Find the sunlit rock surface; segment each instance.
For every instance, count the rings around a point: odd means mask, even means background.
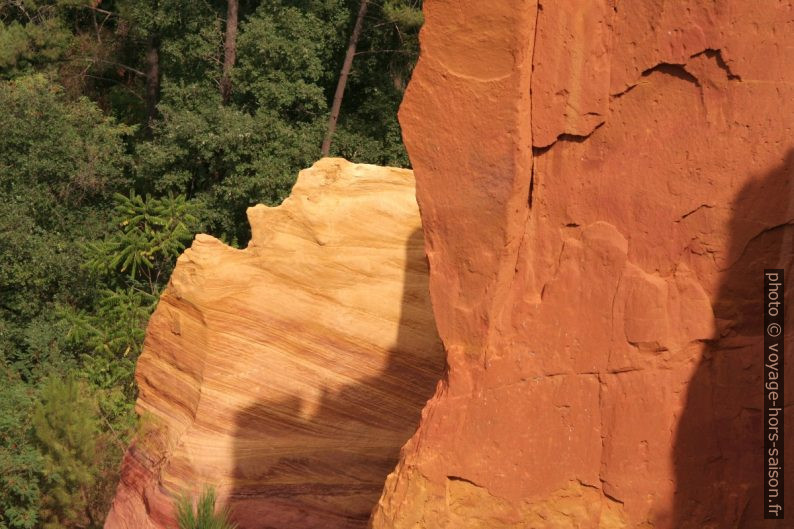
[[[530,0],[426,0],[421,54],[399,116],[414,169],[431,271],[430,288],[437,325],[447,352],[449,374],[425,410],[419,430],[404,449],[397,470],[389,478],[373,521],[374,529],[488,529],[623,528],[710,529],[791,527],[792,521],[763,521],[762,486],[763,268],[787,268],[790,288],[794,226],[794,7],[788,2],[619,1],[541,2]],[[793,392],[787,392],[785,417],[794,424]],[[794,506],[794,486],[786,487],[786,504]],[[789,309],[787,329],[790,344],[794,326]],[[792,380],[794,361],[789,353],[786,370]],[[794,483],[794,465],[788,464],[786,479]]]
[[[253,239],[245,250],[232,249],[211,236],[200,235],[181,257],[150,324],[136,374],[139,390],[137,409],[143,416],[143,431],[124,457],[121,482],[105,527],[137,529],[173,527],[173,499],[177,494],[199,492],[206,484],[216,487],[222,505],[228,505],[241,528],[364,528],[401,447],[416,429],[421,409],[443,375],[444,357],[432,318],[428,296],[426,260],[411,171],[352,164],[340,159],[324,159],[301,173],[291,195],[281,206],[249,208]]]

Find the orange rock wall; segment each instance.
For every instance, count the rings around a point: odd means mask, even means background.
[[[449,375],[423,412],[420,428],[403,450],[398,468],[388,479],[372,523],[375,529],[734,528],[784,528],[787,522],[762,521],[762,269],[785,268],[791,277],[794,231],[794,6],[787,2],[621,0],[581,2],[538,2],[534,0],[426,0],[421,56],[399,114],[414,169],[430,267],[430,292],[438,329],[447,352]],[[794,425],[793,393],[788,390],[786,420]],[[794,380],[794,361],[789,354],[787,377]],[[794,332],[790,309],[787,326],[789,343]],[[794,487],[789,486],[786,501],[794,506]],[[794,466],[789,465],[786,478],[794,484]]]
[[[257,206],[248,210],[253,239],[245,250],[236,250],[207,235],[200,235],[181,257],[147,329],[146,342],[135,373],[140,395],[136,407],[142,415],[142,432],[125,455],[120,483],[105,529],[158,529],[175,527],[173,503],[178,494],[196,494],[206,486],[216,487],[220,505],[228,505],[241,529],[364,528],[401,447],[416,429],[420,412],[442,375],[445,359],[432,319],[428,295],[426,260],[411,171],[352,164],[339,159],[324,159],[301,173],[290,197],[278,207]]]

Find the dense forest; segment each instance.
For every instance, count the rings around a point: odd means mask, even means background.
[[[360,162],[408,166],[395,114],[418,53],[417,34],[422,22],[420,0],[36,0],[0,0],[0,378],[0,529],[101,527],[114,491],[123,450],[136,432],[134,369],[147,322],[178,256],[197,232],[209,233],[232,245],[244,248],[250,235],[244,210],[255,203],[277,204],[287,196],[298,172],[326,152]]]

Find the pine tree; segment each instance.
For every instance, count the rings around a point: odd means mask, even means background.
[[[31,442],[33,436],[30,416],[34,405],[34,393],[10,367],[4,367],[0,357],[0,529],[32,529],[37,526],[41,497],[39,482],[42,475],[43,461],[40,452]]]
[[[86,521],[92,526],[96,525],[87,502],[87,494],[96,477],[93,469],[97,428],[95,410],[91,402],[84,397],[82,386],[71,376],[62,377],[52,376],[43,383],[40,400],[37,404],[32,419],[35,436],[44,460],[42,511],[43,529],[58,529],[77,526],[84,526]]]

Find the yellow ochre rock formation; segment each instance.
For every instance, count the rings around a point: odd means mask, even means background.
[[[421,410],[443,373],[444,358],[428,299],[427,268],[412,174],[409,170],[351,164],[341,159],[324,159],[300,174],[291,196],[278,207],[255,206],[248,211],[253,237],[246,250],[237,250],[208,235],[199,235],[181,258],[150,322],[136,374],[139,389],[138,410],[143,417],[143,431],[125,454],[121,480],[105,528],[149,529],[174,526],[173,499],[182,492],[199,492],[206,484],[216,487],[220,503],[231,507],[234,519],[243,527],[364,527],[404,444],[416,429]]]

